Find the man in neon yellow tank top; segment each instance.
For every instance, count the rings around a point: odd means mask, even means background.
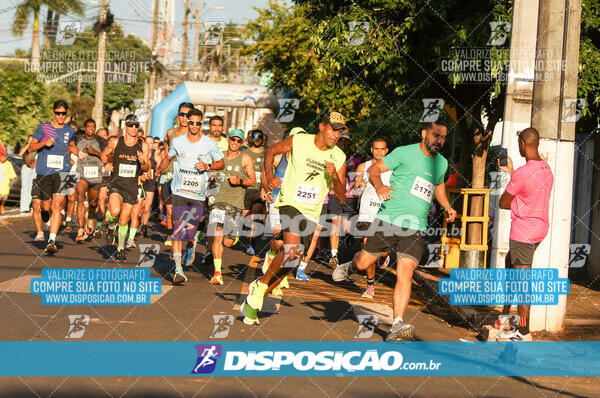
[[[337,112],[328,112],[323,115],[318,134],[297,134],[271,146],[266,152],[264,164],[266,186],[269,191],[282,186],[274,206],[279,210],[283,232],[284,250],[275,257],[264,275],[250,284],[248,297],[241,309],[245,316],[244,324],[259,324],[257,312],[262,308],[264,297],[298,264],[304,251],[304,246],[308,247],[320,216],[325,197],[332,187],[341,204],[345,199],[345,153],[335,145],[346,128],[344,116]],[[275,155],[291,152],[283,180],[273,175],[273,162]]]

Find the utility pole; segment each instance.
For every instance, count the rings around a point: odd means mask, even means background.
[[[157,61],[157,52],[156,48],[157,40],[158,27],[159,7],[159,0],[154,0],[153,11],[153,28],[151,48],[151,71],[149,89],[149,96],[151,100],[155,98],[156,75]],[[149,134],[151,125],[152,118],[152,114],[150,112],[146,125],[145,131]]]
[[[183,29],[182,50],[182,54],[181,69],[185,74],[187,63],[188,38],[188,19],[190,12],[189,4],[189,0],[185,0],[184,5],[184,16]]]
[[[104,126],[103,120],[104,84],[105,57],[106,43],[106,30],[104,25],[106,20],[108,4],[108,0],[101,0],[101,8],[99,20],[99,24],[101,28],[98,39],[98,48],[96,82],[95,103],[92,114],[97,126]]]

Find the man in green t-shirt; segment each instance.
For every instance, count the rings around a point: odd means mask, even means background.
[[[422,131],[422,141],[416,144],[399,147],[383,158],[372,165],[368,170],[369,180],[374,187],[379,198],[383,201],[378,213],[367,234],[368,238],[363,250],[356,254],[352,261],[338,266],[331,275],[335,282],[344,281],[353,270],[365,270],[374,264],[383,252],[396,251],[398,260],[396,271],[397,279],[393,294],[393,305],[394,321],[386,339],[392,341],[412,338],[414,329],[412,325],[402,320],[410,299],[412,275],[423,253],[425,244],[425,232],[428,226],[427,216],[434,196],[447,213],[449,223],[455,219],[457,213],[451,206],[447,198],[444,177],[447,170],[447,161],[439,152],[443,146],[447,135],[447,125],[441,121],[429,123]],[[386,186],[382,183],[381,174],[391,170],[390,186]]]
[[[264,275],[250,284],[248,297],[241,309],[245,316],[244,324],[259,324],[257,313],[262,307],[264,297],[277,286],[290,271],[297,266],[304,251],[304,247],[308,247],[318,223],[325,197],[332,187],[336,196],[342,204],[345,200],[345,176],[346,172],[345,155],[336,145],[343,131],[347,130],[344,116],[338,112],[328,112],[323,115],[318,134],[298,134],[291,136],[267,149],[264,163],[265,179],[263,186],[270,192],[275,189],[281,187],[280,191],[274,206],[280,213],[283,234],[284,248],[272,261]],[[288,164],[282,179],[274,176],[273,163],[275,155],[291,152]]]

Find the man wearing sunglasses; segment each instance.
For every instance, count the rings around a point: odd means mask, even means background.
[[[68,105],[64,100],[59,100],[53,103],[53,121],[42,123],[37,127],[28,149],[29,152],[38,152],[38,159],[36,165],[37,176],[32,189],[32,198],[41,200],[44,217],[51,210],[49,239],[45,249],[46,254],[53,254],[57,252],[56,239],[62,216],[60,211],[64,208],[66,191],[62,177],[68,175],[72,165],[69,158],[69,151],[74,154],[78,154],[78,150],[75,144],[75,131],[71,126],[65,125]]]
[[[197,228],[205,212],[206,191],[210,171],[224,169],[223,154],[215,141],[203,135],[201,131],[202,125],[202,112],[196,109],[191,109],[187,115],[189,128],[187,135],[176,137],[172,140],[167,156],[163,158],[158,169],[159,174],[165,171],[172,160],[176,158],[174,173],[171,187],[173,194],[173,223],[172,248],[175,270],[173,277],[173,283],[179,283],[187,281],[182,265],[182,256],[183,242],[193,243]]]
[[[237,243],[242,225],[241,215],[244,204],[244,195],[247,187],[253,186],[256,181],[254,168],[252,159],[248,153],[239,151],[243,143],[244,134],[242,130],[236,129],[229,132],[229,140],[228,149],[224,157],[224,170],[215,173],[217,193],[209,198],[210,210],[208,225],[208,234],[212,239],[211,247],[215,269],[210,284],[223,285],[223,280],[221,270],[223,254],[223,246],[230,247]]]
[[[256,184],[246,190],[244,201],[244,218],[250,214],[252,216],[250,227],[249,246],[246,252],[249,255],[254,255],[255,251],[253,244],[254,220],[254,215],[259,214],[265,215],[265,206],[260,194],[261,182],[261,170],[264,160],[265,151],[263,138],[264,134],[261,130],[251,130],[248,134],[248,141],[249,147],[244,151],[252,157],[256,178]]]
[[[140,123],[136,115],[130,113],[125,120],[125,132],[124,136],[110,142],[101,154],[102,162],[109,163],[109,156],[113,154],[112,167],[112,175],[109,190],[109,201],[107,214],[109,223],[107,238],[108,245],[113,245],[118,223],[118,241],[116,261],[126,263],[125,242],[133,206],[138,203],[138,177],[150,168],[149,151],[148,146],[144,140],[138,138],[138,131]]]
[[[165,242],[166,247],[172,244],[171,238],[173,226],[172,211],[172,198],[171,181],[173,176],[176,159],[172,159],[168,166],[168,170],[160,176],[159,182],[160,194],[160,198],[164,204],[165,210],[166,226],[168,230],[168,235]],[[167,130],[165,139],[166,149],[164,154],[168,153],[168,148],[173,138],[188,134],[188,122],[187,115],[194,107],[193,103],[185,102],[179,103],[177,118],[177,128],[172,128]]]
[[[248,297],[241,309],[245,316],[244,324],[259,324],[258,313],[262,308],[264,299],[300,261],[304,248],[308,246],[319,221],[325,197],[332,187],[339,201],[344,203],[346,189],[345,177],[346,173],[345,155],[341,149],[336,146],[342,131],[346,129],[344,116],[338,112],[328,112],[323,115],[319,128],[319,133],[315,135],[297,134],[271,146],[266,152],[264,167],[266,181],[264,185],[269,194],[275,189],[281,187],[274,207],[279,210],[283,232],[284,248],[272,261],[264,275],[250,284]],[[275,156],[290,151],[290,159],[283,178],[275,177],[273,166]]]

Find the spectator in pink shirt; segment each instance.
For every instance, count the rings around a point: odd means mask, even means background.
[[[519,133],[518,143],[520,155],[526,158],[526,164],[516,170],[513,169],[512,159],[508,158],[507,166],[498,166],[502,170],[512,175],[509,183],[500,199],[500,208],[511,210],[511,225],[509,245],[509,251],[506,261],[507,268],[531,268],[535,251],[540,242],[546,237],[549,227],[549,203],[553,182],[553,175],[549,165],[538,154],[539,134],[535,128],[527,128]],[[529,329],[529,319],[530,305],[518,305],[519,323],[517,330],[509,330],[502,332],[498,339],[516,341],[532,341]],[[505,304],[503,313],[508,314],[511,306]]]

